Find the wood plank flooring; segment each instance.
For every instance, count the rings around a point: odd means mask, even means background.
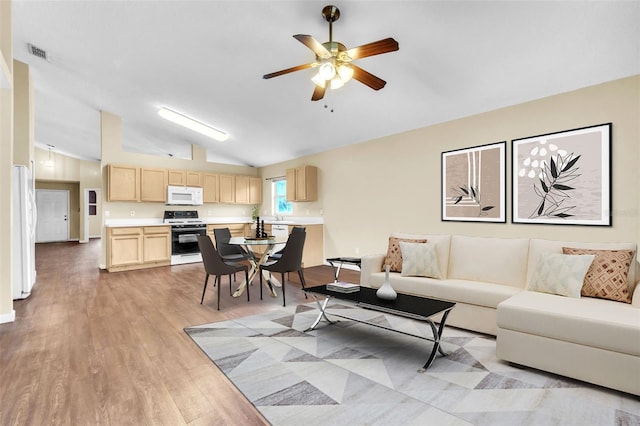
[[[223,281],[220,312],[216,310],[216,292],[211,278],[203,306],[199,304],[204,277],[202,263],[113,273],[98,270],[99,240],[92,240],[89,244],[63,243],[36,245],[38,279],[32,295],[28,299],[13,302],[17,321],[0,325],[0,425],[224,425],[228,424],[261,425],[268,423],[189,338],[183,331],[184,327],[251,315],[280,307],[283,303],[281,293],[276,299],[267,295],[260,301],[257,280],[251,288],[251,300],[230,297],[227,279]],[[330,282],[333,278],[330,266],[317,266],[304,271],[309,286]],[[287,282],[287,305],[305,302],[296,273],[291,275],[291,282]],[[359,282],[359,272],[342,269],[341,279]]]

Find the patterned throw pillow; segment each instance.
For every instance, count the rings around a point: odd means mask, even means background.
[[[436,245],[433,243],[412,243],[401,241],[399,244],[402,255],[402,276],[420,276],[441,279],[441,277],[436,250]]]
[[[386,265],[390,265],[390,272],[402,272],[402,254],[399,245],[400,241],[416,243],[425,243],[428,241],[425,239],[408,239],[392,237],[389,237],[389,242],[387,254],[384,262],[382,266],[382,271]]]
[[[563,253],[574,255],[595,255],[595,259],[588,270],[585,277],[581,292],[582,296],[607,299],[627,303],[632,303],[632,293],[627,281],[629,270],[635,251],[633,250],[600,250],[563,247]]]
[[[527,289],[531,291],[543,292],[576,298],[580,298],[580,294],[585,275],[596,255],[568,255],[556,253],[542,253],[540,257],[530,283]]]

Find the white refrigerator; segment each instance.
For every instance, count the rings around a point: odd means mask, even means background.
[[[33,170],[33,167],[19,166],[14,166],[13,203],[13,269],[13,299],[23,299],[29,296],[36,279],[35,256],[35,233],[37,217],[35,199],[35,192]]]

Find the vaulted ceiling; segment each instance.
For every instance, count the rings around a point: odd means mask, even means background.
[[[99,112],[104,109],[123,118],[123,146],[127,151],[189,158],[192,143],[205,147],[209,162],[261,166],[364,141],[640,73],[640,1],[335,1],[342,14],[333,27],[334,39],[350,48],[391,36],[399,42],[400,51],[358,60],[356,64],[388,82],[385,88],[377,92],[356,81],[328,93],[322,101],[312,102],[312,68],[264,81],[264,74],[315,60],[312,52],[293,38],[294,34],[310,34],[321,42],[328,41],[328,25],[320,13],[328,1],[55,1],[13,0],[14,58],[29,64],[35,91],[35,138],[37,147],[55,146],[54,151],[86,159],[100,159]],[[217,142],[161,119],[156,112],[164,105],[229,132],[229,140]],[[48,61],[28,53],[27,42],[47,51]]]

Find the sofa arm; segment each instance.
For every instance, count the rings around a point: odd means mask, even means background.
[[[636,307],[640,308],[640,282],[637,282],[636,285],[635,289],[632,296],[632,305]]]
[[[382,267],[386,254],[384,253],[382,254],[366,255],[361,258],[361,264],[360,283],[362,286],[369,287],[369,278],[372,273],[378,272],[382,272]]]

